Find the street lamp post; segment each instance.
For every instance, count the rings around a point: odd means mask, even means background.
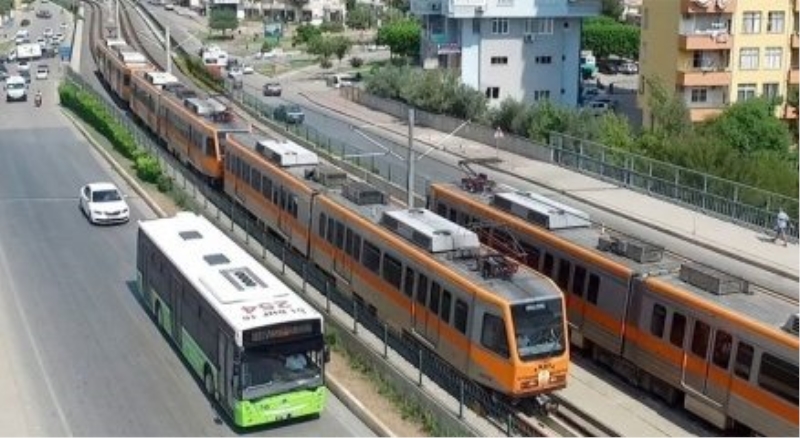
[[[409,107],[408,112],[408,147],[407,164],[408,168],[407,183],[407,204],[408,208],[413,208],[414,204],[414,182],[415,164],[416,160],[414,156],[414,133],[415,113],[414,108]]]

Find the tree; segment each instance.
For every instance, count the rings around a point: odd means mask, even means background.
[[[799,102],[800,98],[798,85],[789,85],[787,92],[787,97],[786,104],[797,109]]]
[[[304,24],[297,27],[295,31],[293,36],[292,45],[295,46],[306,44],[313,40],[322,36],[322,30],[316,26],[309,24]]]
[[[764,151],[787,152],[791,142],[790,134],[785,124],[775,116],[775,100],[763,98],[755,98],[737,102],[724,110],[722,114],[706,124],[704,127],[711,135],[742,153],[749,154],[758,151]]]
[[[602,0],[601,11],[601,15],[617,20],[621,17],[624,11],[624,7],[621,0]]]
[[[648,104],[651,110],[653,130],[655,134],[665,137],[671,136],[676,137],[680,137],[692,129],[688,111],[685,104],[682,99],[673,92],[669,92],[660,80],[651,78],[646,78],[645,83],[649,90]]]
[[[624,57],[637,59],[639,54],[640,38],[640,29],[636,26],[620,23],[613,19],[606,17],[598,17],[598,18],[586,20],[583,28],[582,37],[582,47],[588,50],[592,50],[595,56],[600,57],[606,57],[613,54]]]
[[[352,10],[348,12],[346,19],[347,26],[354,29],[362,30],[369,29],[374,23],[372,12],[368,6],[363,4],[359,4]]]
[[[410,57],[418,54],[420,46],[420,40],[421,28],[419,22],[413,18],[404,18],[383,25],[378,31],[376,42],[379,45],[385,45],[389,47],[391,55],[396,55],[404,57]]]
[[[352,41],[346,37],[340,35],[332,38],[333,53],[339,61],[339,65],[341,62],[348,52],[352,45]]]
[[[227,30],[235,30],[239,25],[239,21],[235,9],[229,8],[217,8],[211,8],[208,23],[209,27],[213,30],[221,30],[224,36]]]

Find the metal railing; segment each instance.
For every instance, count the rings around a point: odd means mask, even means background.
[[[682,167],[560,133],[550,133],[550,145],[553,150],[553,161],[564,167],[621,185],[629,189],[689,207],[710,215],[761,231],[774,229],[778,209],[783,208],[792,218],[788,232],[795,240],[798,236],[797,223],[798,199],[785,196]]]
[[[245,244],[250,250],[251,240],[255,240],[260,246],[262,260],[267,260],[266,250],[282,262],[282,266],[273,268],[284,270],[288,267],[302,277],[304,286],[308,284],[325,295],[326,303],[321,310],[330,315],[330,305],[334,304],[349,315],[354,321],[354,331],[360,325],[370,331],[384,343],[384,349],[390,348],[418,370],[418,386],[423,387],[425,375],[458,401],[458,412],[453,413],[463,418],[464,408],[479,407],[480,415],[495,424],[508,435],[536,436],[537,432],[532,425],[519,417],[516,409],[510,405],[494,399],[485,389],[464,376],[440,357],[402,334],[392,329],[383,321],[370,313],[366,307],[348,293],[339,290],[329,276],[267,231],[262,223],[252,217],[246,210],[219,191],[214,190],[157,145],[154,139],[135,123],[127,113],[106,100],[81,77],[69,68],[63,79],[94,95],[112,117],[132,134],[138,146],[158,159],[162,169],[194,202],[198,213],[203,214],[223,230],[232,232],[235,224],[245,232]],[[313,305],[319,304],[308,300]],[[392,367],[397,366],[387,361]]]

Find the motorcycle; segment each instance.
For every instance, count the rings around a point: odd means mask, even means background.
[[[37,108],[41,106],[42,102],[42,96],[39,94],[37,94],[34,101]]]

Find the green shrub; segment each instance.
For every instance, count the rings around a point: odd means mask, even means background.
[[[345,30],[344,26],[341,22],[331,21],[326,21],[321,23],[319,27],[320,31],[324,33],[341,33]]]
[[[357,68],[361,67],[364,63],[363,59],[359,57],[352,57],[349,62],[350,64],[353,68]]]
[[[160,166],[156,158],[148,154],[143,154],[136,159],[135,164],[136,175],[143,181],[151,183],[157,183],[161,174]]]
[[[332,62],[329,60],[331,59],[323,58],[320,62],[320,67],[322,67],[324,69],[328,69],[332,67]]]
[[[174,185],[174,180],[170,177],[164,173],[161,173],[157,180],[157,187],[160,192],[164,193],[168,192],[173,189]]]

